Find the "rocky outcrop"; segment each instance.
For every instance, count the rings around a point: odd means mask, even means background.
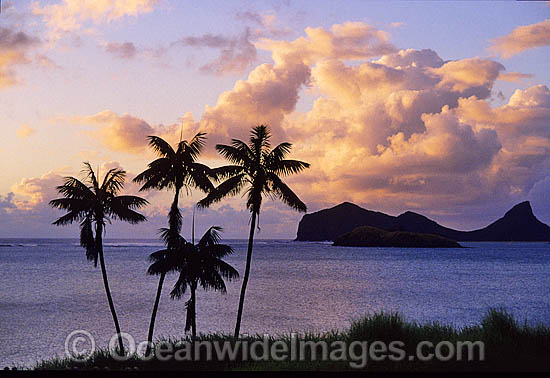
[[[460,244],[450,239],[437,235],[398,231],[392,232],[369,226],[356,227],[352,232],[343,234],[335,239],[333,245],[338,246],[363,247],[389,247],[412,248],[461,248]]]
[[[341,235],[351,231],[360,226],[369,226],[388,231],[401,231],[439,235],[456,241],[550,241],[550,227],[537,219],[533,213],[530,203],[526,201],[515,206],[502,217],[485,228],[473,231],[458,231],[440,225],[434,221],[420,214],[408,211],[396,217],[385,214],[364,209],[352,203],[346,202],[329,209],[325,209],[311,214],[306,214],[299,223],[296,241],[311,241],[334,240]]]

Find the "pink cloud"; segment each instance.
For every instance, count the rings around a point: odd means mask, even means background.
[[[136,46],[131,42],[126,42],[122,43],[110,42],[105,47],[105,51],[120,59],[130,59],[136,56],[137,50]]]
[[[535,24],[520,26],[514,29],[510,34],[491,40],[491,50],[505,58],[509,58],[526,50],[550,45],[550,18]]]

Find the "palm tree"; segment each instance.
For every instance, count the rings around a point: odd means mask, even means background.
[[[221,227],[211,226],[197,244],[187,242],[183,237],[179,236],[176,247],[172,250],[166,249],[155,252],[150,255],[151,264],[148,270],[149,274],[162,275],[169,271],[179,272],[179,277],[170,293],[171,299],[181,299],[189,287],[190,291],[190,298],[185,304],[187,309],[185,331],[192,330],[192,340],[196,339],[196,290],[199,285],[205,290],[212,289],[226,294],[226,289],[224,278],[230,281],[239,277],[237,270],[222,260],[222,258],[234,252],[229,245],[219,244]],[[162,237],[168,245],[170,229],[161,229]]]
[[[182,225],[182,217],[178,207],[178,202],[181,190],[186,189],[187,194],[191,188],[198,188],[206,193],[214,187],[208,177],[210,170],[206,165],[200,164],[196,160],[205,144],[205,133],[197,133],[189,142],[185,140],[179,142],[175,151],[169,143],[157,136],[149,136],[149,144],[159,157],[148,165],[147,169],[134,178],[134,182],[143,184],[139,191],[170,189],[174,189],[174,198],[168,215],[169,227],[166,236],[168,250],[174,250],[177,244]],[[155,321],[166,272],[161,272],[149,327],[147,353],[148,355],[152,341]]]
[[[259,215],[263,197],[265,195],[278,198],[293,209],[303,212],[307,212],[307,207],[289,187],[279,177],[297,173],[309,167],[308,163],[296,160],[288,160],[284,158],[290,153],[292,145],[286,142],[280,144],[270,150],[270,131],[266,125],[258,125],[252,129],[249,144],[233,138],[231,145],[217,144],[216,148],[220,154],[233,164],[212,170],[220,177],[229,177],[220,184],[198,203],[199,207],[208,207],[228,196],[236,195],[246,186],[247,200],[246,205],[251,214],[250,230],[248,244],[246,267],[241,289],[237,318],[234,336],[238,337],[239,333],[246,290],[249,277],[256,220]]]
[[[124,185],[126,173],[123,169],[114,168],[109,170],[100,185],[90,164],[86,161],[84,171],[87,179],[83,182],[73,177],[66,177],[63,185],[57,187],[57,191],[65,197],[49,201],[52,207],[68,211],[64,215],[52,223],[57,226],[67,225],[76,221],[80,222],[80,244],[86,251],[86,256],[89,261],[93,261],[96,268],[99,257],[104,286],[118,337],[119,347],[121,355],[124,355],[124,350],[119,323],[111,295],[104,260],[102,239],[106,221],[110,222],[110,218],[121,220],[134,224],[145,221],[146,217],[133,210],[144,206],[149,202],[141,197],[126,195],[117,195]]]

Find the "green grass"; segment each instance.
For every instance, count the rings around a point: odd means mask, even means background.
[[[478,325],[469,327],[459,328],[437,323],[425,323],[407,322],[399,313],[379,313],[363,317],[354,321],[347,330],[315,334],[311,333],[298,335],[300,340],[317,342],[324,341],[330,346],[334,341],[344,341],[348,347],[351,343],[382,341],[388,344],[393,341],[403,341],[406,355],[416,355],[416,345],[422,341],[430,341],[435,345],[443,340],[455,344],[460,341],[482,341],[485,345],[485,361],[479,361],[479,354],[475,354],[475,361],[459,361],[455,359],[445,362],[434,360],[425,363],[416,359],[411,361],[407,358],[398,362],[389,360],[375,361],[369,359],[363,369],[375,371],[543,371],[550,371],[550,328],[543,326],[530,326],[518,323],[509,313],[501,309],[490,309]],[[200,361],[161,361],[155,357],[149,361],[144,361],[134,354],[123,362],[116,361],[106,349],[96,351],[89,359],[83,362],[74,361],[68,358],[57,358],[39,362],[32,369],[38,370],[91,369],[130,370],[304,370],[354,370],[347,361],[311,361],[311,348],[304,349],[306,358],[302,361],[291,361],[289,357],[286,361],[243,361],[242,347],[238,353],[236,361],[222,360],[206,361],[206,351],[202,348]],[[237,342],[234,338],[223,334],[214,333],[200,335],[197,341],[226,341]],[[187,338],[170,338],[156,341],[155,350],[167,343],[172,345],[175,350],[181,350],[180,342],[191,341]],[[280,339],[290,345],[291,335],[269,336],[267,343],[269,347]],[[262,335],[252,335],[240,341],[248,341],[249,345],[253,342],[263,340]],[[320,347],[316,350],[319,357],[322,351]]]

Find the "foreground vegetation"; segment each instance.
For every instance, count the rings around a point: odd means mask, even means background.
[[[406,358],[398,362],[386,359],[382,361],[369,360],[363,369],[377,371],[550,371],[550,327],[521,325],[506,311],[493,309],[488,312],[478,325],[458,329],[437,323],[422,324],[405,321],[401,315],[394,313],[380,313],[361,318],[353,322],[347,330],[316,334],[299,335],[301,340],[324,341],[329,345],[336,341],[343,341],[350,344],[354,341],[383,341],[387,343],[398,340],[403,342],[407,356],[415,354],[417,344],[423,341],[430,341],[435,345],[442,341],[448,341],[456,345],[457,341],[482,341],[485,345],[485,361],[479,361],[479,354],[474,354],[474,361],[452,359],[446,362],[436,361],[421,362],[417,359],[412,361]],[[58,358],[39,362],[32,368],[38,370],[80,369],[141,370],[353,370],[348,361],[311,361],[311,349],[307,349],[306,358],[302,361],[243,361],[240,352],[236,361],[216,360],[215,352],[213,361],[206,361],[205,350],[201,350],[201,361],[160,361],[157,357],[145,362],[135,354],[128,356],[125,362],[116,361],[106,349],[95,352],[87,361],[79,362],[66,358]],[[220,334],[202,334],[194,341],[237,341],[231,336]],[[177,351],[183,341],[190,341],[190,338],[158,340],[153,351],[162,348],[162,343],[170,343]],[[269,338],[269,345],[278,340],[292,343],[290,334]],[[263,340],[261,334],[243,339],[251,342]]]

